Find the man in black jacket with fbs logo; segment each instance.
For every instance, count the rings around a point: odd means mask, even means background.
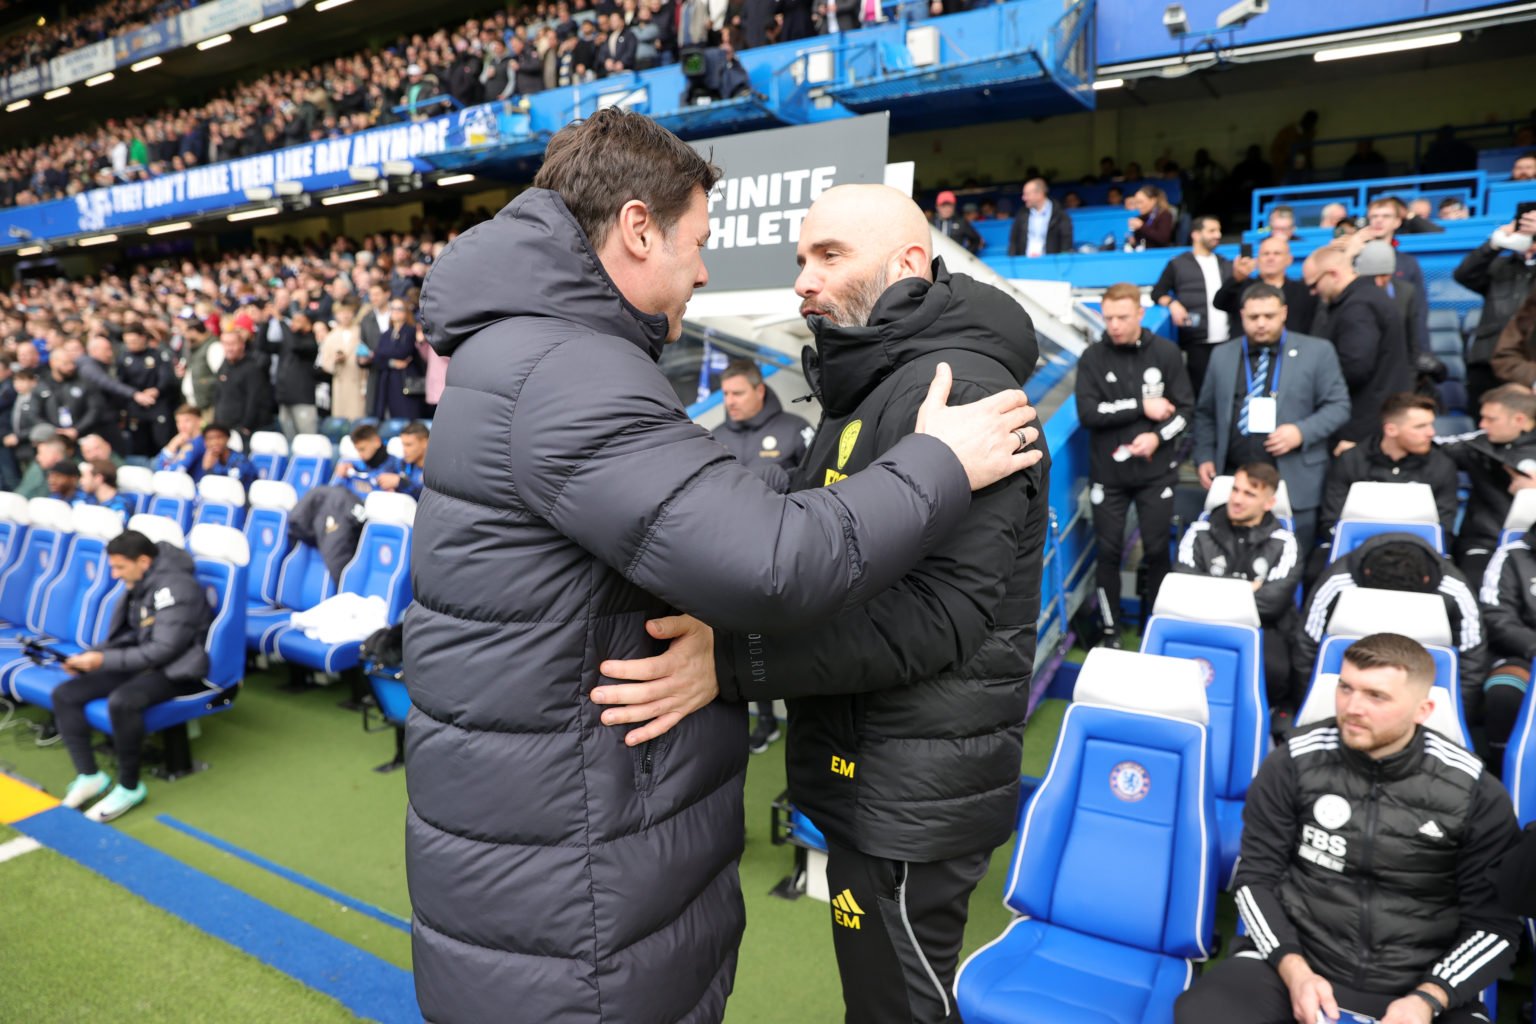
[[[789,700],[787,753],[790,796],[828,837],[832,930],[849,1022],[938,1021],[954,1018],[951,990],[963,935],[968,898],[1016,818],[1018,768],[1039,611],[1040,559],[1047,524],[1046,469],[1043,463],[976,494],[962,523],[891,589],[809,631],[713,632],[712,646],[694,646],[688,656],[714,668],[724,698]],[[1010,297],[933,261],[928,226],[915,203],[886,186],[854,185],[832,189],[815,202],[800,233],[797,290],[817,344],[805,354],[808,377],[825,415],[793,487],[810,493],[859,473],[911,433],[927,384],[939,365],[952,366],[957,399],[1022,385],[1038,359],[1033,326]],[[652,679],[653,664],[607,666],[612,678]],[[604,686],[592,698],[613,704],[644,687]]]
[[[1421,645],[1401,635],[1382,633],[1363,638],[1346,650],[1335,699],[1336,716],[1303,728],[1266,758],[1247,796],[1235,898],[1247,934],[1237,940],[1236,954],[1205,973],[1175,1004],[1175,1024],[1227,1021],[1266,1024],[1338,1020],[1341,1009],[1369,1015],[1385,1024],[1472,1024],[1489,1020],[1478,994],[1510,967],[1518,950],[1519,919],[1499,897],[1496,868],[1517,843],[1518,830],[1508,794],[1473,755],[1424,725],[1433,708],[1434,662]]]
[[[1177,345],[1143,328],[1140,291],[1134,284],[1111,285],[1101,302],[1106,331],[1102,343],[1089,347],[1081,357],[1075,382],[1078,417],[1089,433],[1092,481],[1090,502],[1098,549],[1096,581],[1098,611],[1111,647],[1120,644],[1121,562],[1128,508],[1135,503],[1143,545],[1147,598],[1154,597],[1170,566],[1169,539],[1179,456],[1174,446],[1191,422],[1194,404],[1192,387]]]

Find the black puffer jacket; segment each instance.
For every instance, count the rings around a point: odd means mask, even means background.
[[[1507,466],[1536,476],[1536,429],[1524,433],[1507,443],[1495,443],[1482,431],[1435,440],[1437,444],[1470,478],[1471,492],[1457,538],[1456,550],[1458,557],[1474,547],[1493,551],[1513,500],[1508,488],[1511,479]]]
[[[449,245],[426,281],[421,307],[432,345],[451,360],[413,540],[414,603],[405,616],[405,666],[413,708],[407,723],[407,870],[413,909],[413,963],[420,1006],[429,1021],[651,1024],[718,1022],[730,991],[744,915],[738,880],[747,728],[742,706],[716,701],[647,746],[630,748],[587,698],[603,661],[657,654],[644,621],[680,609],[722,628],[805,629],[872,597],[901,577],[970,507],[965,471],[947,448],[929,437],[910,438],[866,471],[834,488],[776,496],[689,419],[657,365],[667,318],[638,311],[619,294],[557,193],[533,188]]]
[[[747,420],[737,421],[728,418],[711,433],[713,437],[728,448],[739,461],[765,479],[780,479],[775,473],[770,477],[769,467],[776,467],[791,476],[803,460],[813,430],[806,421],[784,410],[779,398],[771,387],[766,387],[763,409]]]
[[[1536,526],[1523,537],[1500,548],[1489,563],[1481,585],[1480,598],[1491,658],[1516,658],[1527,663],[1536,653],[1536,547]]]
[[[161,541],[150,569],[143,579],[125,593],[115,606],[104,651],[103,670],[133,673],[158,668],[167,678],[195,691],[207,672],[209,663],[206,648],[207,633],[212,621],[211,608],[196,575],[194,559],[182,549]]]
[[[1285,956],[1298,952],[1329,982],[1396,997],[1424,982],[1434,982],[1451,994],[1451,1007],[1467,1004],[1511,965],[1518,947],[1519,924],[1513,910],[1499,900],[1494,869],[1519,836],[1508,794],[1473,755],[1438,734],[1419,726],[1406,749],[1378,760],[1344,745],[1334,718],[1301,729],[1266,758],[1247,796],[1235,899],[1249,936],[1244,942],[1277,967]]]
[[[1295,537],[1272,513],[1266,513],[1256,526],[1239,527],[1232,525],[1225,505],[1213,510],[1208,519],[1193,522],[1181,540],[1175,565],[1176,571],[1222,578],[1265,581],[1255,593],[1255,601],[1262,623],[1267,626],[1293,625],[1295,618],[1295,592],[1302,579],[1305,562],[1300,558]]]
[[[789,634],[766,627],[748,634],[717,635],[716,658],[723,692],[754,698],[789,697],[788,770],[791,798],[834,843],[878,857],[925,862],[991,849],[1006,839],[1015,821],[1019,762],[1040,597],[1040,560],[1047,518],[1045,462],[976,496],[963,526],[895,586],[863,607],[834,618],[814,631]],[[807,374],[826,411],[795,488],[819,488],[865,468],[911,433],[937,363],[947,360],[955,374],[951,401],[968,402],[1022,384],[1034,369],[1038,350],[1032,325],[1010,297],[935,263],[935,283],[909,278],[890,287],[877,303],[868,327],[844,329],[813,320],[819,352],[807,351]]]

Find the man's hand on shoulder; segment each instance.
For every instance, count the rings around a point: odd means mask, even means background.
[[[645,724],[626,733],[625,742],[632,747],[659,737],[679,723],[683,718],[713,701],[719,692],[715,671],[713,628],[691,616],[683,615],[647,621],[647,630],[654,638],[672,640],[666,652],[653,658],[603,661],[598,670],[609,679],[630,681],[622,684],[604,684],[593,689],[590,696],[594,704],[613,705],[601,714],[603,725]]]
[[[1042,452],[1023,450],[1039,438],[1039,430],[1032,426],[1037,414],[1022,390],[1011,389],[965,405],[951,406],[947,404],[953,381],[953,373],[948,363],[939,363],[928,393],[917,415],[916,432],[932,436],[949,446],[965,469],[972,491],[981,490],[1042,460]]]

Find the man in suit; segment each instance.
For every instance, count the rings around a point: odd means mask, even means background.
[[[1023,210],[1015,217],[1010,233],[1009,256],[1038,256],[1072,251],[1074,242],[1072,221],[1066,211],[1055,204],[1048,198],[1046,182],[1040,178],[1033,178],[1024,185],[1022,193]]]
[[[607,18],[608,36],[601,49],[604,75],[620,74],[634,69],[638,46],[638,39],[625,23],[622,16],[616,13]]]
[[[1350,418],[1349,396],[1335,351],[1328,341],[1285,330],[1287,311],[1282,291],[1262,282],[1249,286],[1241,307],[1243,338],[1214,348],[1194,413],[1194,457],[1202,486],[1209,488],[1214,477],[1253,462],[1273,463],[1289,489],[1299,549],[1308,551],[1313,541],[1328,468],[1330,436]]]
[[[1221,239],[1221,224],[1215,217],[1201,216],[1192,221],[1191,250],[1169,260],[1153,289],[1152,301],[1168,308],[1173,323],[1178,329],[1177,340],[1184,349],[1191,381],[1197,391],[1201,389],[1212,346],[1231,337],[1231,324],[1227,313],[1215,305],[1214,301],[1223,283],[1233,276],[1232,262],[1214,252]]]

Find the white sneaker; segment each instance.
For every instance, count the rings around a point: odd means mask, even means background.
[[[147,787],[141,782],[134,790],[126,789],[120,785],[115,786],[108,795],[93,806],[85,815],[90,820],[98,822],[111,822],[145,801],[147,794]]]
[[[64,807],[75,809],[80,807],[106,792],[111,784],[111,778],[105,773],[99,771],[90,775],[77,775],[70,784],[61,802]]]

